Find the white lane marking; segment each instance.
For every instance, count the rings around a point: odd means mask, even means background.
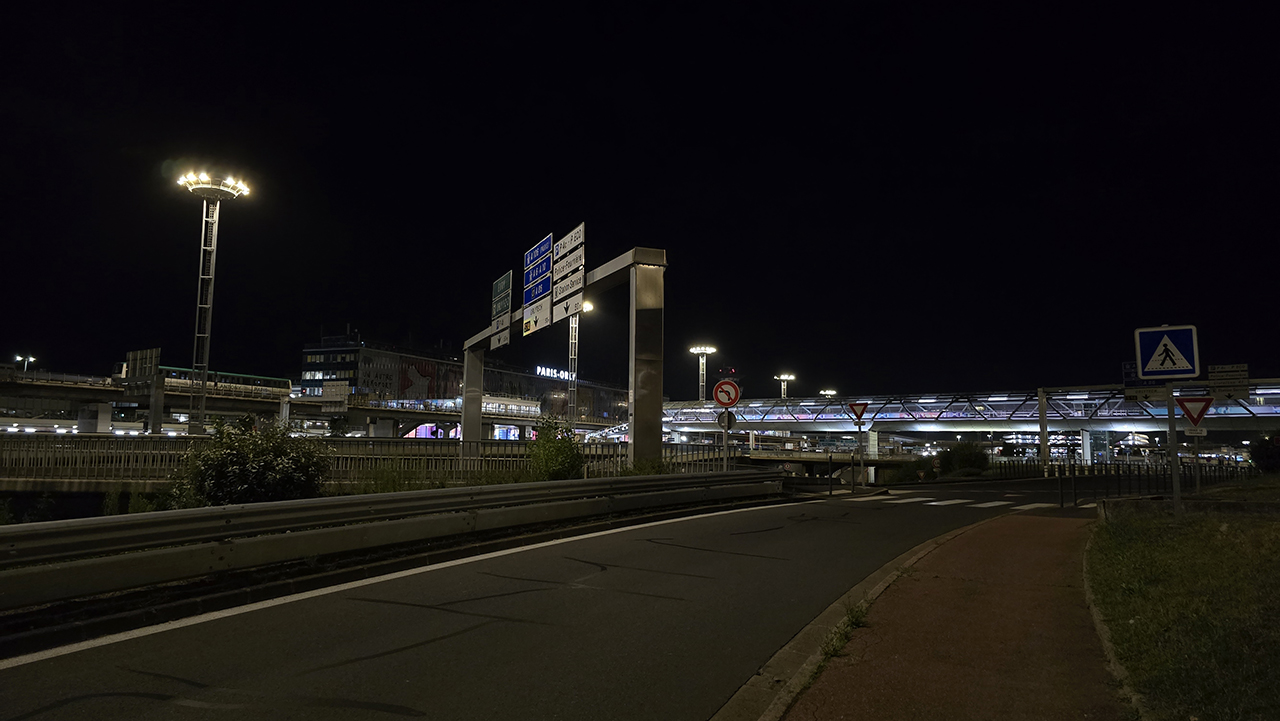
[[[1005,505],[1009,505],[1013,502],[1007,501],[995,501],[979,504],[975,504],[967,507],[974,508],[987,508],[1000,506]]]
[[[887,492],[891,495],[901,495],[914,493],[918,493],[920,491],[912,490],[900,490],[892,489]]]
[[[887,496],[881,495],[872,495],[868,496],[854,497],[846,499],[851,502],[861,502],[883,500],[887,498]]]
[[[1090,503],[1081,505],[1079,508],[1096,508],[1097,506],[1096,502],[1092,502]]]
[[[655,527],[702,518],[761,510],[789,505],[800,505],[822,503],[820,499],[789,504],[737,509],[681,518],[669,519],[558,539],[522,547],[512,548],[383,575],[236,607],[185,618],[7,659],[0,659],[0,670],[11,668],[116,643],[290,603],[461,565],[558,545],[569,542],[600,537],[627,531]]]
[[[1051,507],[1057,505],[1050,503],[1032,503],[1013,507],[1011,510],[1026,510],[1038,508]]]
[[[930,497],[908,497],[884,502],[887,504],[901,504],[935,500]]]
[[[943,506],[964,503],[971,503],[974,499],[950,499],[952,500],[936,501],[925,504],[925,505],[938,506]]]

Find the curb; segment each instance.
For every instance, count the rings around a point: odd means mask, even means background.
[[[1120,692],[1137,712],[1141,721],[1154,721],[1155,717],[1147,707],[1143,696],[1131,686],[1128,672],[1119,661],[1112,643],[1110,631],[1094,599],[1090,584],[1088,570],[1088,555],[1098,526],[1095,522],[1085,546],[1082,572],[1085,592],[1085,599],[1108,662],[1107,667],[1120,685]]]
[[[843,628],[848,609],[858,606],[867,607],[907,570],[941,545],[979,526],[1018,512],[1007,512],[940,535],[922,543],[900,555],[870,574],[827,608],[781,649],[712,716],[710,721],[779,721],[796,699],[809,685],[814,674],[826,660],[822,650],[826,642]]]

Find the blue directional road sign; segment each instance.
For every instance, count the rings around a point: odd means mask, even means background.
[[[1138,377],[1145,380],[1150,379],[1167,380],[1197,377],[1201,372],[1195,326],[1186,325],[1135,329],[1135,343]]]
[[[545,255],[551,253],[553,244],[552,241],[553,234],[550,234],[524,254],[524,267],[528,268],[533,265]]]
[[[539,299],[551,292],[552,286],[552,278],[549,274],[524,289],[524,305],[529,306]]]

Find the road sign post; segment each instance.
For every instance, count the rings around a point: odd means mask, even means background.
[[[740,399],[740,388],[732,380],[722,380],[713,387],[713,398],[718,405],[726,409],[722,416],[725,420],[720,423],[723,429],[724,471],[729,471],[729,431],[735,424],[736,419],[729,409],[736,405]]]
[[[1198,495],[1201,487],[1200,480],[1201,476],[1200,463],[1200,438],[1208,434],[1206,430],[1198,426],[1206,415],[1214,400],[1213,396],[1202,396],[1200,397],[1181,397],[1177,399],[1177,403],[1181,408],[1186,419],[1190,421],[1192,427],[1184,431],[1187,435],[1193,437],[1193,448],[1195,456],[1195,464],[1193,468],[1196,492]]]
[[[1136,329],[1134,335],[1138,376],[1142,379],[1161,379],[1167,382],[1167,394],[1166,407],[1168,419],[1168,440],[1175,515],[1182,515],[1180,464],[1179,459],[1173,383],[1174,379],[1194,378],[1201,373],[1199,357],[1196,326],[1191,325],[1165,326]]]
[[[864,485],[866,484],[865,471],[865,448],[866,438],[864,433],[863,416],[868,406],[867,402],[855,402],[848,404],[848,408],[855,417],[855,423],[858,431],[859,439],[859,469],[858,480]]]

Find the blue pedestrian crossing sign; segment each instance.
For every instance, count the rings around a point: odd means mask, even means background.
[[[1135,342],[1138,377],[1145,380],[1150,379],[1167,380],[1193,378],[1201,373],[1195,325],[1165,326],[1151,328],[1142,328],[1135,330]]]

